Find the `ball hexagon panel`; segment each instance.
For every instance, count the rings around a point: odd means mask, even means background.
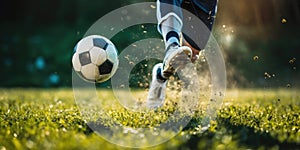
[[[98,76],[99,78],[99,73],[98,68],[97,66],[91,63],[92,64],[84,65],[86,66],[82,66],[81,71],[82,75],[87,79],[90,80],[95,81]]]
[[[114,63],[113,66],[114,64],[113,71],[112,69],[111,74],[114,74],[116,71],[118,67],[119,61],[117,51],[114,45],[110,44],[107,48],[106,53],[107,51],[107,59]]]
[[[107,59],[104,63],[99,66],[98,68],[100,75],[109,74],[110,74],[113,68],[113,63],[109,60]]]
[[[106,48],[107,58],[108,59],[112,62],[117,62],[118,60],[118,55],[116,51],[116,48],[112,45],[108,45],[107,50]]]
[[[72,56],[72,61],[74,70],[78,72],[79,71],[81,70],[81,64],[79,58],[78,53],[74,53],[73,58]]]
[[[92,63],[98,65],[98,66],[105,62],[107,58],[107,53],[102,49],[97,47],[93,47],[90,51],[91,61]]]
[[[84,51],[89,51],[93,46],[92,37],[87,37],[83,38],[82,40],[80,40],[76,46],[76,51],[79,53],[86,52]]]

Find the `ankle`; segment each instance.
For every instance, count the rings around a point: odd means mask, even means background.
[[[170,48],[177,47],[181,46],[177,43],[175,42],[170,44],[166,47],[166,51],[168,51]]]
[[[162,72],[162,70],[161,69],[157,69],[157,78],[159,82],[163,83],[167,81],[167,78],[163,77]]]

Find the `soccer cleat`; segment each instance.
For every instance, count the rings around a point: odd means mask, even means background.
[[[152,80],[151,82],[149,91],[147,99],[147,107],[151,109],[155,109],[161,107],[163,104],[165,99],[165,95],[166,89],[167,80],[162,77],[161,74],[163,64],[161,63],[155,65],[152,71]]]
[[[162,74],[163,77],[167,79],[172,75],[173,75],[176,70],[177,69],[184,65],[186,62],[191,60],[192,55],[192,51],[190,47],[186,46],[180,46],[173,44],[172,44],[167,48],[166,52],[165,57],[163,61]]]

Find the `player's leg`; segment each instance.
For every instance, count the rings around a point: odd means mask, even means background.
[[[183,24],[182,21],[182,13],[181,6],[182,0],[158,0],[157,3],[157,12],[158,26],[158,30],[161,34],[163,37],[165,43],[165,47],[166,51],[164,61],[163,60],[162,76],[166,79],[171,76],[174,72],[176,68],[176,66],[172,65],[172,60],[179,54],[184,52],[185,53],[189,55],[191,55],[192,52],[190,48],[185,46],[181,47],[180,42],[180,36]]]
[[[147,107],[153,109],[155,109],[163,105],[165,97],[165,94],[167,82],[166,79],[162,78],[161,74],[163,65],[162,63],[158,63],[153,67],[152,74],[152,80],[150,84],[147,100]]]
[[[158,30],[161,34],[165,43],[165,47],[166,49],[172,44],[179,45],[180,43],[179,37],[180,35],[183,24],[182,21],[182,10],[177,8],[181,8],[181,6],[182,0],[157,0],[157,14],[158,26]]]
[[[159,107],[164,103],[167,80],[175,71],[175,66],[172,62],[176,56],[184,54],[187,59],[186,53],[190,56],[192,52],[190,48],[185,46],[183,47],[180,46],[180,38],[181,30],[183,25],[182,20],[182,13],[181,6],[182,0],[157,0],[157,8],[158,30],[164,39],[166,52],[165,53],[165,57],[163,63],[158,64],[154,66],[152,73],[152,80],[151,82],[147,100],[147,106],[150,108],[155,108]]]
[[[187,10],[193,14],[193,16],[191,16],[187,14],[183,14],[183,19],[182,19],[185,24],[184,28],[182,30],[183,35],[182,44],[186,46],[188,46],[192,49],[193,53],[192,61],[193,61],[198,58],[197,55],[198,55],[200,50],[204,49],[211,34],[211,32],[214,22],[217,9],[217,6],[218,0],[186,0],[188,1],[183,1],[182,6],[182,8]],[[196,17],[200,19],[203,23],[203,25],[195,24],[194,25],[195,21],[192,21],[194,17]],[[194,26],[198,26],[198,28],[193,28],[191,27],[196,27]],[[191,38],[186,34],[190,34]]]

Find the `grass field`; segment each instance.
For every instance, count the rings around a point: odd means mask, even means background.
[[[196,113],[186,127],[176,136],[167,142],[149,149],[275,149],[300,149],[300,99],[299,90],[293,89],[244,89],[234,90],[227,91],[223,104],[215,121],[211,121],[211,125],[209,129],[203,133],[199,132],[199,125],[201,121],[201,113]],[[78,108],[75,103],[72,89],[0,89],[0,150],[17,149],[124,149],[124,147],[117,146],[106,141],[91,130],[82,119]],[[122,119],[123,123],[130,127],[145,126],[150,126],[159,122],[160,119],[164,120],[165,114],[172,113],[173,109],[171,105],[163,109],[149,114],[137,113],[136,114],[127,112],[125,108],[107,108],[111,117],[115,117],[116,121]],[[141,115],[155,116],[157,122],[143,123],[145,122],[133,123]],[[119,137],[122,138],[123,134],[118,134]],[[171,130],[165,132],[168,133],[174,132]],[[112,93],[107,91],[108,95]],[[109,122],[106,126],[110,126]]]

